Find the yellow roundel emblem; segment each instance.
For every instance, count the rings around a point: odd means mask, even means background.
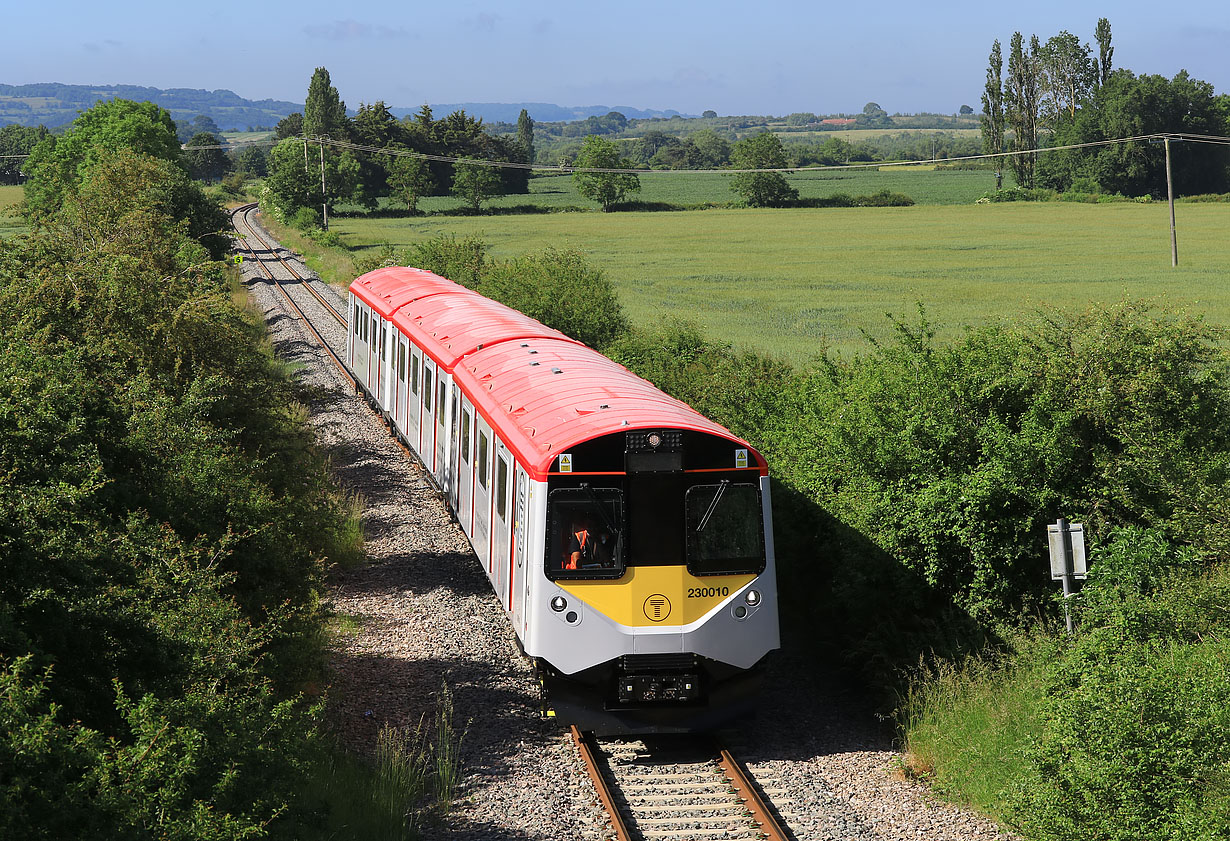
[[[644,604],[644,612],[647,618],[654,622],[660,622],[665,620],[671,613],[671,604],[669,600],[665,595],[659,594],[654,594],[647,598]]]

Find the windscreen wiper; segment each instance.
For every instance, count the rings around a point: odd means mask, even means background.
[[[730,480],[721,480],[717,491],[702,518],[695,531],[698,533],[704,530],[715,511],[720,500],[724,494],[726,487],[730,484]]]

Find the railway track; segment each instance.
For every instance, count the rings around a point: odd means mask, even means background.
[[[758,786],[728,750],[716,742],[697,738],[646,741],[598,739],[573,727],[572,736],[611,822],[616,841],[702,841],[706,839],[769,839],[773,841],[794,841],[783,820],[791,803],[779,797],[776,809],[765,797],[775,791]]]

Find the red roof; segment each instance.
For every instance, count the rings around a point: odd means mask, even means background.
[[[587,346],[518,312],[426,271],[396,267],[374,271],[357,279],[350,288],[359,297],[378,309],[398,327],[454,377],[481,413],[535,478],[543,478],[560,452],[601,436],[637,429],[673,428],[716,435],[750,451],[763,472],[766,466],[763,457],[729,431]]]

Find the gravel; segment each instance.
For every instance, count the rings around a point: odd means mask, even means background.
[[[395,444],[387,429],[285,309],[279,293],[249,263],[244,266],[252,301],[263,310],[276,350],[297,367],[296,375],[310,391],[311,422],[342,486],[362,496],[368,565],[332,575],[327,596],[330,608],[353,619],[358,629],[340,640],[331,656],[330,721],[344,743],[360,753],[372,753],[378,731],[385,725],[413,728],[433,718],[444,687],[452,694],[455,727],[464,731],[462,785],[452,812],[429,837],[456,839],[604,839],[610,831],[564,727],[538,717],[538,686],[480,566],[426,473]],[[986,819],[936,799],[923,785],[900,778],[900,754],[886,741],[873,717],[811,670],[788,644],[769,658],[764,713],[726,738],[780,811],[797,840],[982,841],[1011,838]]]

